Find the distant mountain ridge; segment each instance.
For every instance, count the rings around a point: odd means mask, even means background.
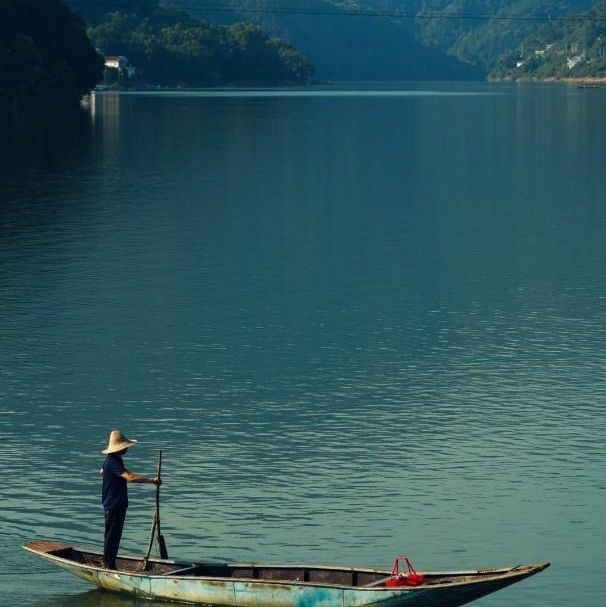
[[[447,54],[441,49],[425,45],[416,35],[417,27],[414,20],[367,15],[381,12],[364,1],[314,0],[175,0],[161,3],[181,7],[195,17],[216,25],[231,25],[237,22],[249,21],[257,24],[271,35],[284,40],[299,51],[316,67],[316,77],[320,79],[343,80],[482,79],[485,74],[484,70]],[[115,11],[126,13],[136,10],[144,11],[157,4],[157,0],[66,0],[70,5],[93,25],[106,19],[108,13]],[[361,10],[366,16],[357,15]]]
[[[385,7],[366,0],[258,0],[214,0],[210,9],[208,0],[175,0],[194,15],[212,21],[224,23],[247,19],[259,24],[266,30],[281,37],[301,51],[316,67],[317,77],[339,80],[410,80],[451,79],[455,80],[482,79],[486,73],[483,69],[449,55],[442,49],[427,45],[417,37],[418,27],[414,19],[399,19],[392,15],[380,16]],[[219,6],[225,10],[216,10]]]
[[[577,15],[593,9],[594,0],[170,0],[194,16],[214,24],[229,25],[239,21],[252,21],[271,34],[285,40],[316,66],[316,78],[331,80],[372,80],[481,79],[485,77],[515,77],[510,66],[519,63],[519,48],[542,44],[550,23],[535,17]],[[70,4],[99,12],[113,4],[123,7],[155,2],[151,0],[104,0],[103,5],[91,0],[69,0]],[[587,35],[574,27],[552,22],[552,38],[566,38],[569,46],[574,46],[574,37]],[[531,61],[527,61],[528,73],[543,73]],[[596,70],[599,62],[592,60],[592,71]],[[553,74],[558,71],[552,68],[543,72]]]
[[[282,37],[299,49],[316,65],[318,73],[336,78],[373,79],[483,78],[494,70],[503,55],[518,47],[524,40],[542,28],[545,22],[534,17],[561,16],[581,14],[591,8],[594,0],[271,0],[216,0],[210,4],[207,0],[175,0],[189,11],[206,19],[223,23],[236,19],[250,19]],[[384,16],[369,16],[372,11]],[[365,16],[354,16],[361,11]],[[319,16],[331,12],[338,14]],[[404,18],[395,17],[400,12]]]

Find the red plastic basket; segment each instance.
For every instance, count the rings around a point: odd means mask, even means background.
[[[417,586],[423,583],[424,579],[424,575],[420,573],[416,572],[409,558],[405,556],[395,557],[393,564],[391,575],[384,584],[388,587],[411,586]],[[401,563],[403,566],[401,571],[400,567]],[[406,568],[404,571],[404,564]]]

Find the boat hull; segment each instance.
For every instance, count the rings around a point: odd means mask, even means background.
[[[523,579],[547,567],[548,563],[515,568],[478,572],[465,572],[438,574],[427,574],[428,579],[435,580],[416,587],[386,587],[381,585],[381,576],[390,574],[386,571],[325,568],[317,568],[313,571],[354,576],[373,575],[378,580],[370,584],[358,586],[316,583],[301,580],[249,579],[192,575],[185,572],[195,569],[201,565],[154,560],[156,570],[166,569],[166,573],[158,574],[137,570],[141,559],[130,558],[129,571],[106,569],[60,556],[76,550],[63,544],[48,542],[33,542],[23,547],[28,550],[94,585],[103,590],[128,594],[140,598],[198,604],[217,607],[457,607]],[[293,566],[290,570],[284,569],[280,571],[304,571],[304,566]]]
[[[149,577],[145,578],[119,573],[99,574],[95,578],[81,576],[104,590],[125,593],[142,598],[199,604],[220,607],[411,607],[458,607],[503,588],[517,580],[471,584],[458,588],[450,588],[379,590],[353,590],[325,587],[305,587],[292,584],[198,579],[192,580]]]

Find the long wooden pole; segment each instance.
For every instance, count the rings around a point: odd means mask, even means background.
[[[154,513],[150,537],[146,553],[143,560],[143,570],[148,570],[149,565],[148,563],[153,545],[154,537],[157,534],[160,556],[161,559],[167,559],[168,555],[164,538],[160,530],[160,504],[159,483],[156,487],[156,505]],[[160,450],[158,455],[157,470],[157,478],[161,480],[162,450]]]
[[[145,556],[144,556],[142,568],[144,571],[148,570],[148,563],[151,552],[152,547],[157,524],[156,519],[156,513],[154,510],[154,513],[151,531],[150,538]]]
[[[157,536],[159,548],[160,556],[161,559],[168,559],[168,554],[164,537],[161,532],[160,521],[160,488],[158,483],[156,486],[156,510],[155,515]],[[158,459],[157,476],[159,482],[161,479],[162,452],[160,449]]]

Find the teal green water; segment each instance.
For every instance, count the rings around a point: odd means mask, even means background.
[[[134,605],[135,601],[107,596],[25,554],[18,546],[32,537],[57,538],[83,545],[101,546],[103,520],[99,503],[101,451],[113,426],[140,440],[126,460],[132,471],[152,474],[155,450],[164,449],[163,527],[171,557],[386,566],[400,553],[411,556],[418,569],[462,569],[551,560],[553,567],[536,577],[477,602],[478,607],[597,607],[603,603],[603,551],[606,539],[606,280],[606,91],[550,86],[424,84],[366,88],[350,86],[298,90],[98,95],[82,120],[44,130],[8,129],[9,150],[0,170],[0,466],[2,470],[0,592],[7,605],[68,607]],[[154,501],[150,486],[130,486],[131,503],[122,548],[140,554],[146,545]]]

